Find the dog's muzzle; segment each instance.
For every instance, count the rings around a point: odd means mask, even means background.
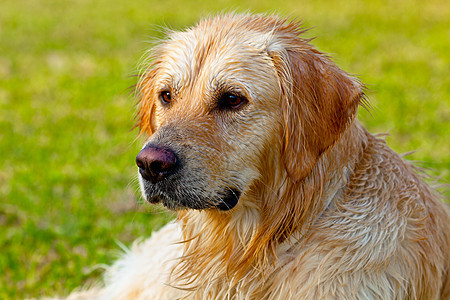
[[[189,190],[189,184],[182,189],[179,188],[186,182],[186,176],[190,176],[190,174],[184,174],[182,163],[178,155],[171,148],[152,145],[146,145],[139,153],[136,158],[136,163],[143,180],[143,190],[147,200],[152,203],[156,203],[161,202],[170,209],[188,208],[193,209],[202,209],[215,208],[224,211],[230,210],[238,203],[241,193],[240,191],[234,188],[226,188],[213,199],[204,199],[193,189]]]

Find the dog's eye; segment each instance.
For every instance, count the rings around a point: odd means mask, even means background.
[[[167,104],[171,102],[172,98],[171,100],[171,92],[169,91],[164,91],[162,92],[161,92],[159,96],[160,100],[163,104]]]
[[[246,99],[246,98],[238,94],[235,94],[227,92],[222,95],[219,100],[219,108],[224,109],[236,109],[243,105],[247,100]]]

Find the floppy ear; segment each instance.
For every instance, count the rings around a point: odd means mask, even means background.
[[[282,93],[282,106],[285,125],[285,136],[282,155],[287,172],[295,181],[301,180],[309,173],[322,153],[332,146],[338,139],[355,117],[359,103],[364,98],[360,82],[340,69],[326,56],[313,48],[294,48],[271,53],[272,59],[280,77]]]
[[[138,83],[136,87],[138,96],[138,111],[136,115],[136,123],[135,127],[139,127],[139,134],[142,134],[144,132],[148,134],[148,136],[152,135],[155,130],[154,120],[153,116],[155,111],[155,101],[156,93],[155,89],[154,82],[156,75],[156,69],[150,69],[147,73],[140,78]]]

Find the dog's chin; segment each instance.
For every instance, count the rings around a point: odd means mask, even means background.
[[[158,194],[150,195],[144,195],[148,202],[153,204],[162,203],[167,209],[175,211],[186,209],[202,210],[207,209],[217,209],[221,211],[226,211],[230,210],[236,206],[241,196],[241,192],[237,189],[227,188],[226,191],[221,194],[216,199],[210,200],[212,199],[203,200],[196,198],[195,200],[187,197],[171,197],[167,195]]]

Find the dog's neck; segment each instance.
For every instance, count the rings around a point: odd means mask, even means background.
[[[207,282],[217,290],[217,285],[223,285],[222,288],[231,289],[242,279],[249,276],[265,276],[257,270],[268,270],[267,266],[272,264],[280,249],[285,249],[293,243],[298,243],[308,233],[309,228],[346,184],[349,176],[363,151],[367,138],[367,132],[356,120],[349,127],[334,146],[322,154],[308,176],[300,181],[293,181],[283,168],[274,168],[274,173],[266,175],[255,183],[242,197],[238,206],[229,212],[221,212],[214,210],[180,212],[178,217],[182,227],[184,242],[184,255],[174,272],[177,283],[188,289],[195,289]],[[282,165],[280,162],[267,160],[267,163]]]

